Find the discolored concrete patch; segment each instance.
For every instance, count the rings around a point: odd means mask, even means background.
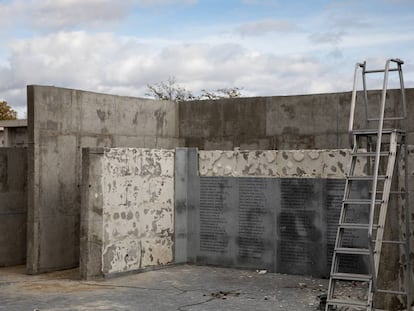
[[[182,265],[170,267],[160,270],[125,276],[117,278],[88,281],[82,281],[76,278],[76,270],[52,273],[34,276],[22,275],[23,269],[0,269],[0,310],[37,310],[41,311],[62,310],[138,310],[143,311],[166,310],[247,310],[318,310],[319,302],[317,296],[326,290],[327,281],[308,277],[268,273],[259,273],[255,271],[223,268]]]

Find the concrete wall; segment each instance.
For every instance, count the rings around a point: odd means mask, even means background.
[[[178,118],[177,107],[173,102],[148,100],[117,96],[46,86],[28,86],[28,120],[29,138],[28,161],[28,237],[27,273],[35,273],[68,268],[77,266],[79,261],[79,226],[81,174],[81,148],[86,147],[137,147],[168,148],[177,146],[181,144],[178,134]]]
[[[4,128],[2,127],[0,127],[0,147],[4,147]]]
[[[7,128],[7,126],[4,130],[4,146],[7,147],[27,147],[28,143],[27,132],[27,127],[11,127]]]
[[[81,255],[80,265],[82,277],[105,276],[118,273],[137,270],[152,266],[164,265],[173,262],[174,177],[174,150],[126,149],[114,148],[116,149],[84,149],[83,156],[83,175],[81,225]]]
[[[27,209],[27,189],[26,185],[27,177],[27,152],[25,148],[0,148],[0,266],[16,265],[25,263],[26,255],[26,231]]]
[[[27,123],[27,119],[19,119],[15,120],[0,120],[0,146],[9,147],[27,147],[28,143]]]
[[[183,102],[179,104],[180,108],[180,137],[185,139],[185,146],[208,150],[231,150],[235,148],[254,150],[265,150],[278,149],[282,150],[297,149],[327,149],[350,148],[347,135],[351,96],[350,92],[339,93],[287,96],[226,99],[219,100]],[[414,120],[414,89],[407,89],[406,93],[408,109],[408,120]],[[358,96],[356,115],[357,126],[364,127],[363,122],[364,114],[362,96]],[[400,93],[394,89],[387,92],[388,100],[387,105],[398,107]],[[372,91],[368,93],[373,113],[378,110],[376,106],[380,99],[380,91]],[[414,133],[414,123],[409,121],[409,132]],[[414,135],[410,135],[409,143],[414,144]]]

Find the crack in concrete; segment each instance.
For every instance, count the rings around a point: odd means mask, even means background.
[[[183,308],[191,307],[192,306],[202,305],[207,303],[213,300],[218,299],[214,297],[212,297],[208,299],[207,300],[196,303],[183,305],[178,307],[177,310],[180,311],[186,311]]]

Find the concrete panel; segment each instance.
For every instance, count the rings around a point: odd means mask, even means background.
[[[26,148],[0,148],[0,266],[4,266],[24,264],[26,260],[26,232],[27,210],[27,152]]]
[[[81,269],[83,278],[102,275],[104,276],[172,263],[173,258],[174,178],[174,151],[170,150],[130,149],[113,148],[102,150],[100,155],[98,151],[84,150],[89,153],[89,159],[84,155],[84,180],[87,185],[83,186],[82,216],[87,218],[82,218],[82,242]]]
[[[147,100],[45,86],[28,86],[29,167],[28,194],[28,237],[27,270],[29,274],[78,266],[79,256],[79,221],[81,193],[81,147],[139,147],[174,146],[181,143],[178,136],[178,108],[173,102]],[[61,250],[62,240],[66,241],[65,250]]]
[[[179,103],[180,109],[180,137],[185,140],[185,146],[208,150],[219,149],[230,150],[234,148],[249,149],[277,149],[281,150],[296,149],[330,149],[349,148],[349,143],[346,137],[350,112],[351,92],[340,93],[284,96],[245,98],[186,102]],[[362,94],[357,97],[355,121],[356,128],[366,127],[365,122],[365,113]],[[378,114],[378,107],[381,91],[369,91],[368,96],[372,115]],[[414,116],[414,89],[406,89],[408,120],[412,120]],[[401,106],[400,94],[399,90],[388,90],[387,97],[389,106]],[[409,143],[414,144],[414,126],[409,122]],[[396,122],[384,125],[394,127],[400,127]],[[387,108],[387,114],[395,113]]]
[[[81,214],[80,237],[80,274],[83,279],[87,279],[94,276],[98,276],[102,275],[102,247],[103,243],[102,239],[103,207],[102,184],[102,172],[103,168],[101,159],[103,154],[103,149],[95,148],[84,148],[82,156],[82,179],[85,183],[82,183]]]
[[[349,169],[350,157],[350,149],[341,149],[339,150],[285,150],[281,151],[275,150],[237,151],[199,151],[199,171],[202,176],[228,176],[239,177],[246,176],[269,177],[290,177],[313,178],[344,178]],[[366,162],[358,159],[357,165],[355,169],[355,173],[359,174],[363,172],[365,168]]]

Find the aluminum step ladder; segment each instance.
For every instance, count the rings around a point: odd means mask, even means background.
[[[408,204],[408,179],[406,137],[407,118],[405,94],[402,70],[403,61],[396,59],[388,59],[384,69],[379,70],[366,70],[366,62],[356,64],[355,68],[349,125],[350,140],[352,145],[351,161],[346,181],[333,256],[326,305],[326,311],[333,310],[375,310],[375,298],[378,293],[385,293],[398,296],[405,301],[406,305],[410,307],[412,300],[413,282],[411,274],[412,268],[409,255],[411,230],[410,215]],[[404,290],[387,288],[379,290],[377,281],[380,274],[381,252],[384,244],[392,244],[398,246],[406,256]],[[402,204],[402,212],[405,218],[404,231],[399,235],[400,239],[388,241],[384,240],[385,227],[390,208],[389,204],[390,200],[399,200]],[[384,73],[383,87],[376,118],[369,115],[369,110],[374,107],[368,104],[368,94],[366,84],[366,75],[372,73]],[[365,129],[354,129],[354,119],[356,107],[358,71],[362,69],[362,79],[365,115]],[[392,107],[387,102],[387,96],[388,76],[390,71],[398,71],[401,93],[400,107]],[[361,297],[341,297],[341,292],[337,290],[341,287],[365,285],[366,293]],[[363,247],[359,246],[347,245],[347,236],[351,235],[357,231],[367,235],[367,243]],[[345,260],[353,260],[367,263],[368,271],[351,271],[342,267],[341,263]],[[357,208],[362,209],[369,209],[369,218],[363,223],[349,219],[348,214]],[[398,187],[398,178],[403,178],[404,182],[403,192]],[[357,166],[365,163],[366,170],[362,172]],[[368,189],[365,196],[361,197],[361,189]],[[392,63],[396,68],[389,68]],[[401,174],[400,166],[404,172]]]

